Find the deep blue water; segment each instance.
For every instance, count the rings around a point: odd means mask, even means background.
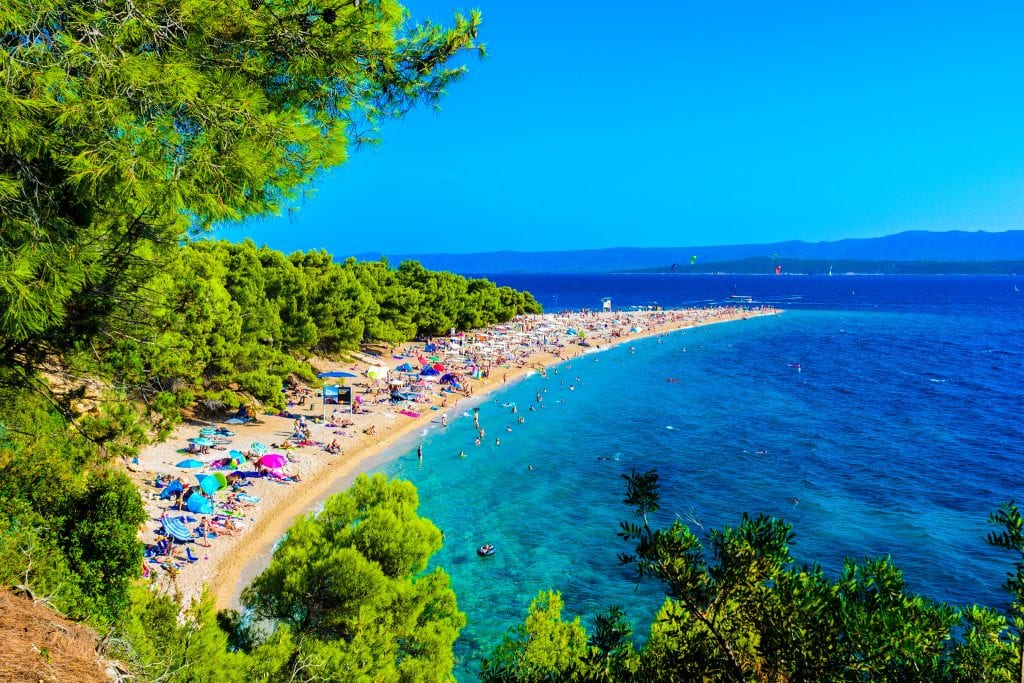
[[[601,296],[611,296],[616,307],[656,303],[672,307],[718,301],[738,293],[785,307],[785,314],[690,330],[581,358],[544,379],[536,375],[482,400],[480,415],[488,438],[477,448],[469,413],[404,445],[382,471],[414,481],[420,491],[421,511],[446,533],[446,544],[433,561],[447,570],[469,622],[457,646],[460,680],[473,680],[480,655],[487,653],[510,625],[521,622],[530,599],[541,589],[561,589],[569,614],[589,616],[613,603],[624,606],[642,635],[663,598],[656,584],[636,585],[614,556],[625,548],[615,534],[619,520],[627,519],[621,474],[657,467],[663,486],[663,507],[654,520],[665,525],[677,516],[706,529],[736,523],[743,511],[781,516],[794,525],[796,559],[837,571],[844,559],[890,554],[905,573],[910,588],[940,600],[1001,606],[1007,601],[1000,588],[1011,558],[984,544],[988,513],[1024,492],[1024,393],[1024,293],[1024,277],[803,277],[622,275],[618,276],[492,276],[497,282],[531,290],[547,309],[597,307]],[[474,549],[488,541],[499,548],[492,558],[478,558]],[[527,423],[519,425],[507,404],[515,402]],[[425,448],[422,466],[414,454],[418,443]]]

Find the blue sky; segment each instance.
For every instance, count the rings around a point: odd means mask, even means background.
[[[346,166],[321,174],[315,184],[318,193],[291,215],[222,230],[230,240],[247,236],[285,251],[324,247],[339,257],[365,252],[467,252],[509,249],[524,251],[633,246],[682,246],[879,236],[911,229],[997,231],[1024,228],[1024,5],[1017,3],[820,3],[710,2],[586,3],[479,0],[485,23],[480,34],[491,55],[483,61],[468,59],[469,77],[452,87],[438,114],[427,108],[383,127],[383,146],[354,152]],[[406,0],[413,17],[446,20],[460,5],[439,1]]]

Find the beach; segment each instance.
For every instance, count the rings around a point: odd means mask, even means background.
[[[297,383],[289,389],[286,415],[257,414],[254,422],[227,426],[232,432],[204,453],[193,454],[182,452],[209,422],[192,420],[179,426],[166,441],[146,447],[128,468],[141,490],[149,517],[140,537],[150,547],[156,540],[163,516],[188,516],[192,530],[203,516],[172,509],[173,499],[159,499],[160,488],[152,484],[158,475],[176,477],[187,483],[213,471],[208,465],[235,450],[250,454],[242,470],[253,471],[252,444],[262,444],[287,458],[286,466],[268,476],[251,476],[238,481],[253,484],[240,489],[248,503],[226,489],[212,494],[219,514],[206,515],[217,537],[186,543],[195,561],[181,559],[174,562],[147,560],[147,570],[156,588],[180,595],[185,605],[201,595],[205,585],[213,594],[218,608],[237,607],[240,591],[270,560],[272,549],[298,516],[313,511],[318,503],[337,483],[365,470],[398,441],[460,413],[468,403],[554,363],[635,340],[686,328],[779,313],[773,308],[721,307],[662,311],[582,312],[520,317],[507,324],[423,342],[362,349],[345,362],[320,361],[313,364],[320,372],[343,371],[356,376],[345,380],[362,409],[353,414],[347,406],[324,405],[317,391]],[[176,464],[193,456],[205,467],[184,470]],[[425,365],[441,368],[428,377],[418,374]],[[305,431],[300,445],[288,449],[296,432]],[[340,453],[326,450],[334,442],[340,446]],[[407,399],[396,401],[391,389]],[[405,374],[395,368],[412,367]]]

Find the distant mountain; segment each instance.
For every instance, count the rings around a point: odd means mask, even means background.
[[[1024,230],[1002,232],[976,232],[954,231],[942,232],[910,231],[878,238],[852,239],[813,243],[794,241],[761,244],[659,248],[618,248],[585,250],[529,252],[507,251],[470,254],[385,254],[393,264],[410,259],[419,261],[428,269],[453,271],[459,273],[597,273],[666,270],[676,263],[677,271],[689,268],[692,256],[696,256],[695,265],[701,267],[716,263],[742,262],[748,259],[765,258],[785,264],[786,260],[880,262],[959,262],[1024,261]],[[357,254],[360,259],[380,259],[382,253]],[[716,267],[715,272],[727,272]]]
[[[689,274],[723,273],[734,274],[774,274],[778,265],[781,274],[831,274],[835,275],[850,274],[891,274],[914,275],[947,274],[1003,275],[1024,273],[1024,260],[974,261],[901,261],[889,260],[863,261],[843,259],[775,259],[767,257],[755,257],[735,261],[698,263],[691,265],[661,267],[631,271],[641,273],[666,273]]]

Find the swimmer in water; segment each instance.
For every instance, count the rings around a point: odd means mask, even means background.
[[[495,446],[500,446],[501,444],[500,438],[496,438],[495,441]]]
[[[795,497],[792,499],[792,503],[795,505],[799,503],[799,499]]]
[[[536,469],[532,464],[530,465],[528,465],[528,470],[532,471]]]

